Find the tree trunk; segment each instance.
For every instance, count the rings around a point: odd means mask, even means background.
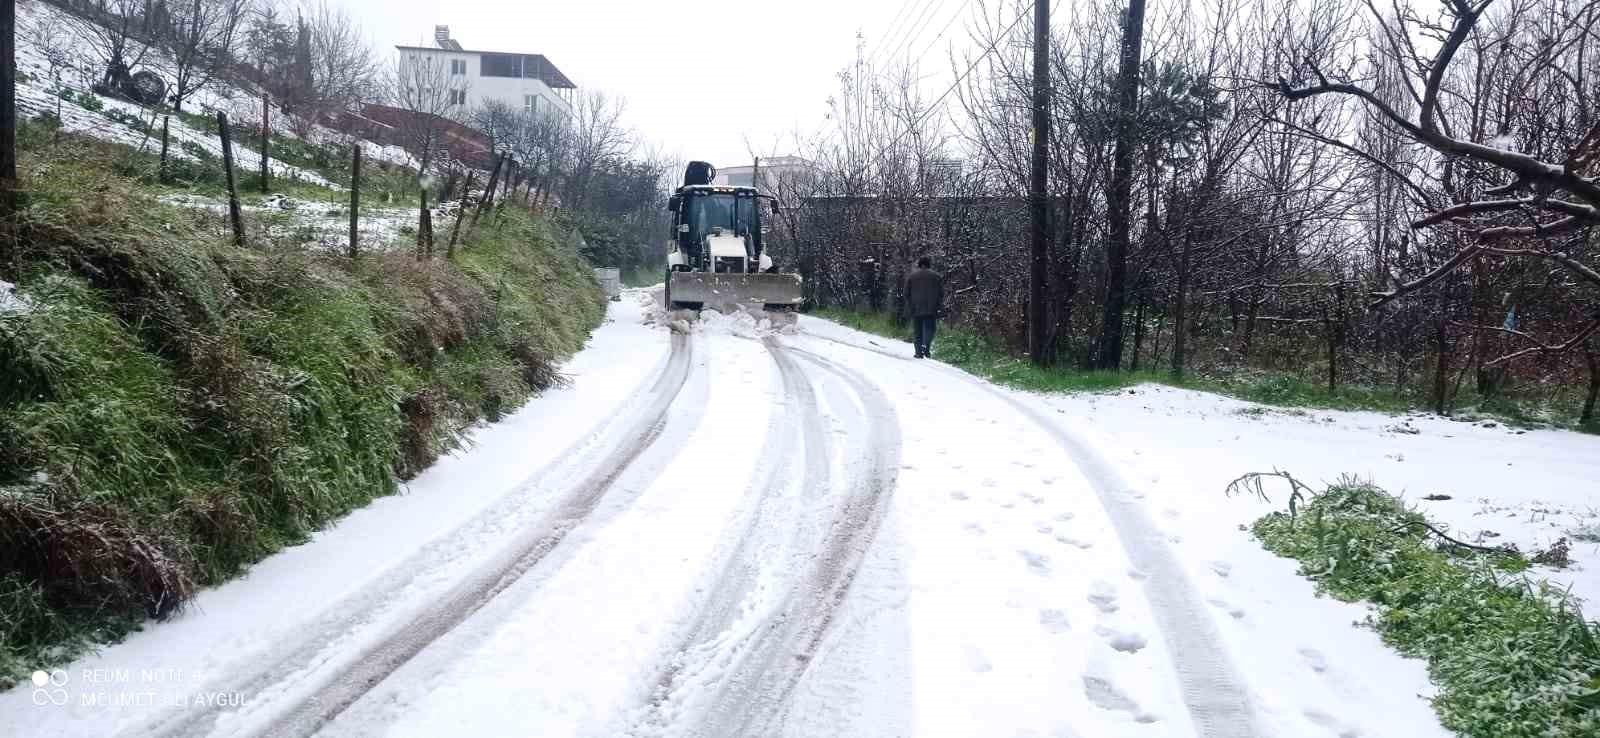
[[[496,160],[484,193],[473,213],[472,219],[467,231],[469,238],[472,233],[484,208],[493,201],[495,190],[507,157],[505,154],[501,154]]]
[[[1435,322],[1435,339],[1436,361],[1433,394],[1435,412],[1440,415],[1447,415],[1447,393],[1448,355],[1446,321],[1442,316]]]
[[[9,225],[18,207],[16,157],[15,70],[15,0],[0,0],[0,35],[5,41],[4,48],[0,50],[0,100],[0,223],[7,231],[0,234],[0,266],[9,266],[11,257],[11,241]]]
[[[1178,268],[1176,292],[1174,297],[1173,348],[1171,374],[1174,381],[1179,381],[1183,379],[1186,367],[1188,307],[1188,296],[1192,254],[1192,234],[1186,218]]]
[[[1597,401],[1600,400],[1600,354],[1592,351],[1585,351],[1585,357],[1589,373],[1589,379],[1588,392],[1580,418],[1580,425],[1586,427],[1594,424]]]
[[[1117,84],[1116,129],[1111,186],[1108,198],[1107,288],[1098,351],[1097,367],[1117,371],[1121,366],[1127,261],[1131,243],[1131,203],[1133,176],[1133,161],[1137,144],[1134,122],[1137,107],[1145,0],[1131,0],[1123,24],[1120,65]]]
[[[1140,364],[1140,357],[1144,336],[1144,326],[1146,306],[1146,298],[1143,290],[1140,288],[1136,306],[1133,345],[1133,352],[1129,371],[1138,371]]]
[[[452,232],[447,247],[447,259],[453,258],[462,223],[466,218],[469,202],[469,195],[472,182],[472,173],[469,168],[463,185],[457,217],[452,226]]]

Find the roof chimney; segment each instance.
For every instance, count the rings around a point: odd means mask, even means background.
[[[455,50],[460,50],[460,45],[451,39],[449,26],[445,25],[435,25],[435,37],[436,45],[442,49]]]

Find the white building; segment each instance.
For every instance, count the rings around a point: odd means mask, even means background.
[[[798,177],[814,175],[814,164],[798,156],[777,156],[761,158],[760,165],[762,182],[759,189],[769,192],[778,189],[780,182],[786,182]],[[726,186],[753,186],[755,177],[755,165],[717,167],[714,184]]]
[[[448,26],[437,26],[435,30],[435,47],[397,46],[399,53],[416,58],[434,59],[441,64],[448,64],[451,75],[460,79],[457,103],[471,110],[488,100],[498,100],[523,110],[570,115],[575,85],[543,55],[472,50],[464,49],[459,42],[451,38]]]

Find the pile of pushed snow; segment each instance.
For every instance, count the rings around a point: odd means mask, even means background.
[[[795,322],[793,314],[778,314],[768,313],[758,310],[744,310],[736,309],[726,314],[710,308],[701,311],[699,320],[692,324],[695,331],[705,333],[712,333],[760,339],[768,336],[795,332]]]
[[[665,306],[665,285],[657,285],[652,287],[626,290],[641,307],[641,321],[646,325],[665,327],[680,333],[702,333],[728,335],[757,339],[779,334],[793,334],[797,331],[795,315],[791,313],[770,313],[757,309],[734,309],[727,313],[711,308],[706,308],[697,314],[690,310],[670,310]]]

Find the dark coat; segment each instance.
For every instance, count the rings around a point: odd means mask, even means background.
[[[906,313],[910,317],[935,317],[940,313],[943,303],[942,276],[929,269],[917,268],[906,277],[905,292]]]

